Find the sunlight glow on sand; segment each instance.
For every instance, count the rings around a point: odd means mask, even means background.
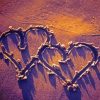
[[[72,35],[71,34],[75,36],[84,34],[85,33],[92,33],[96,31],[95,27],[96,26],[84,20],[85,19],[81,17],[69,16],[65,16],[59,15],[61,16],[52,16],[54,17],[49,19],[51,19],[50,23],[49,21],[48,24],[53,24],[51,25],[56,27],[55,28],[61,29],[62,27],[62,30],[66,31],[68,35]]]

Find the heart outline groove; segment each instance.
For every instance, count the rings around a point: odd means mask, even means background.
[[[98,53],[98,48],[94,46],[93,45],[93,44],[82,42],[74,42],[76,43],[71,42],[68,48],[65,48],[65,46],[60,44],[61,43],[52,43],[52,38],[55,38],[54,34],[49,30],[49,28],[42,26],[32,26],[32,24],[29,28],[24,31],[23,29],[22,31],[22,28],[15,29],[11,27],[10,26],[10,30],[1,34],[0,40],[1,46],[2,44],[1,48],[2,51],[0,52],[0,56],[2,60],[4,58],[10,61],[12,63],[13,63],[17,73],[16,77],[17,75],[18,80],[23,80],[27,79],[29,73],[32,69],[37,63],[43,65],[45,69],[49,70],[50,71],[51,71],[50,75],[55,75],[60,79],[61,79],[64,86],[67,87],[68,90],[76,91],[78,88],[77,80],[81,78],[82,76],[83,75],[87,73],[87,75],[90,71],[88,70],[93,67],[97,66],[98,62],[99,64],[100,59],[99,52]],[[60,51],[61,55],[63,59],[58,63],[65,63],[69,58],[70,60],[69,55],[72,51],[74,48],[78,48],[79,47],[84,47],[89,49],[92,55],[92,60],[88,62],[88,64],[82,68],[79,72],[75,74],[72,80],[67,80],[60,72],[59,74],[59,69],[56,69],[56,66],[53,66],[53,67],[49,65],[50,64],[46,62],[43,56],[44,55],[42,55],[45,50],[45,49],[49,48],[50,49],[58,49],[56,50]],[[28,32],[35,30],[44,30],[45,34],[46,34],[46,38],[45,43],[44,43],[39,47],[36,55],[32,57],[32,58],[28,64],[26,64],[25,68],[22,67],[21,62],[18,62],[13,56],[13,54],[9,53],[5,48],[3,43],[2,42],[2,40],[10,34],[15,34],[17,35],[18,43],[17,45],[19,50],[22,51],[26,50],[27,44],[25,41],[25,37],[27,36]]]

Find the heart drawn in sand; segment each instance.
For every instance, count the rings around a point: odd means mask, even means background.
[[[65,86],[73,88],[77,88],[79,86],[75,85],[77,82],[77,81],[84,73],[88,73],[90,68],[97,65],[99,61],[98,58],[98,51],[96,47],[95,47],[91,44],[86,43],[82,42],[78,42],[72,43],[74,42],[70,43],[70,44],[68,48],[65,48],[65,46],[58,43],[57,42],[55,38],[53,33],[49,31],[49,29],[45,27],[41,26],[37,26],[35,27],[31,26],[26,30],[25,31],[20,28],[18,29],[14,29],[10,27],[10,30],[6,32],[3,33],[0,38],[1,47],[2,51],[0,53],[0,58],[4,58],[4,59],[8,60],[13,63],[15,67],[17,72],[17,76],[19,80],[27,79],[29,73],[32,68],[38,63],[38,64],[42,64],[45,68],[51,72],[50,75],[55,75],[59,78],[61,79]],[[48,49],[52,51],[52,50],[56,49],[61,56],[62,58],[63,59],[59,61],[59,64],[63,66],[63,64],[66,64],[66,62],[70,61],[70,57],[69,56],[74,48],[86,48],[90,51],[92,56],[92,60],[88,62],[87,63],[80,71],[75,74],[73,78],[69,81],[70,80],[67,80],[66,76],[63,76],[59,68],[55,65],[50,65],[48,61],[47,63],[47,60],[44,55],[45,54],[45,50],[49,50]],[[30,32],[41,35],[41,36],[44,35],[46,36],[46,39],[41,44],[38,48],[37,52],[26,65],[27,66],[23,67],[22,66],[21,62],[17,61],[14,57],[14,55],[9,52],[8,48],[3,41],[3,40],[11,34],[15,34],[17,39],[17,43],[14,39],[14,43],[15,41],[20,52],[24,52],[28,47],[27,36],[29,33]],[[50,51],[49,53],[51,56],[55,54],[51,53]],[[31,42],[33,41],[31,40],[30,40]]]
[[[51,44],[56,42],[56,39],[55,41],[54,36],[52,32],[51,33],[47,27],[39,26],[34,26],[36,27],[30,26],[28,29],[24,30],[20,29],[22,28],[14,29],[11,27],[10,26],[10,30],[6,32],[2,33],[1,37],[0,38],[1,47],[2,51],[1,53],[0,53],[2,57],[3,55],[6,60],[7,60],[7,59],[14,64],[15,67],[18,74],[18,78],[22,79],[26,78],[26,73],[27,73],[30,68],[31,70],[31,65],[32,67],[34,63],[38,60],[37,55],[37,51],[35,55],[34,56],[34,52],[32,52],[31,60],[29,62],[24,60],[26,59],[27,61],[28,56],[26,55],[30,55],[29,49],[32,44],[36,44],[36,45],[33,45],[36,47],[31,47],[31,49],[34,49],[32,48],[36,49],[36,48],[37,44],[34,42],[39,42],[40,41],[36,41],[36,37],[35,35],[37,35],[39,38],[39,34],[42,38],[43,39],[44,37],[42,36],[45,36],[45,38],[40,44],[39,46],[38,44],[37,50],[38,52],[39,48],[41,48],[43,44]],[[13,41],[13,45],[14,43],[19,51],[20,52],[21,52],[23,59],[23,60],[26,64],[27,65],[23,68],[21,64],[22,62],[16,60],[18,59],[15,59],[16,53],[15,51],[15,54],[10,53],[13,52],[15,48],[15,45],[14,47],[12,46],[11,41],[9,44],[8,41],[9,40],[8,37]],[[33,34],[35,38],[34,41],[30,39],[32,38],[32,37]],[[12,47],[11,46],[13,47],[10,51],[9,49]],[[28,37],[31,37],[31,38],[28,39]],[[53,39],[53,42],[50,41]],[[26,41],[30,41],[30,43],[28,42]],[[30,35],[31,33],[31,36],[28,36]],[[33,51],[34,51],[34,50],[30,50]]]
[[[87,74],[90,72],[89,68],[96,66],[98,64],[99,60],[97,48],[95,47],[91,44],[86,43],[82,42],[75,42],[77,43],[72,43],[68,46],[70,47],[66,49],[64,45],[61,45],[60,43],[53,45],[44,45],[40,50],[38,53],[39,58],[42,63],[42,65],[43,63],[45,67],[46,65],[46,69],[47,68],[52,72],[48,73],[51,75],[55,75],[59,77],[57,78],[59,78],[63,81],[64,85],[65,86],[66,86],[71,89],[74,89],[78,87],[77,83],[76,85],[78,79],[82,77],[82,75]],[[61,66],[66,67],[68,66],[65,64],[70,63],[72,64],[71,59],[70,60],[69,56],[72,52],[74,48],[78,49],[80,48],[84,48],[88,49],[91,54],[92,58],[91,61],[88,61],[87,64],[82,67],[82,69],[75,73],[74,77],[70,80],[67,79],[66,76],[64,76],[61,72],[60,68]],[[55,66],[55,62],[53,65],[49,64],[49,63],[43,54],[46,50],[46,49],[50,49],[52,50],[56,49],[58,51],[62,58],[59,62],[58,60],[60,66],[56,65]],[[49,50],[49,53],[52,57],[52,55]],[[65,65],[67,66],[64,66]]]

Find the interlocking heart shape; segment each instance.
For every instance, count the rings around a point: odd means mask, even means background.
[[[1,45],[2,51],[0,53],[0,58],[4,58],[7,59],[14,64],[15,67],[17,72],[17,77],[22,80],[25,79],[27,79],[27,77],[30,71],[36,64],[36,63],[41,64],[47,69],[57,76],[65,83],[67,87],[77,88],[77,84],[76,86],[75,84],[80,77],[81,76],[85,73],[88,72],[87,70],[92,67],[97,65],[99,61],[100,57],[98,55],[98,51],[96,47],[95,47],[91,44],[86,43],[82,42],[71,43],[69,46],[70,47],[66,49],[65,46],[60,44],[61,43],[56,43],[54,39],[55,39],[55,37],[53,33],[51,32],[50,31],[47,27],[39,26],[34,26],[36,27],[30,26],[27,30],[23,31],[21,28],[17,29],[12,29],[14,28],[10,27],[10,30],[6,32],[3,33],[0,38],[0,43],[1,41],[2,47]],[[56,66],[52,66],[48,63],[44,57],[44,55],[43,54],[46,49],[55,49],[59,52],[62,57],[62,60],[58,63],[64,64],[62,63],[66,63],[69,58],[70,53],[71,53],[74,48],[78,48],[79,47],[84,47],[89,49],[93,57],[91,61],[90,60],[86,66],[85,66],[76,74],[75,75],[72,80],[68,81],[60,72],[60,71]],[[27,63],[24,69],[21,64],[21,63],[16,60],[10,52],[8,52],[3,43],[3,39],[4,39],[10,34],[16,34],[18,41],[19,41],[17,45],[19,50],[22,51],[24,51],[27,47],[27,43],[26,39],[28,32],[30,32],[31,31],[37,31],[37,33],[40,31],[44,31],[46,36],[46,39],[44,43],[42,43],[42,44],[38,49],[36,56],[34,56],[28,64]],[[42,34],[41,32],[40,34]]]

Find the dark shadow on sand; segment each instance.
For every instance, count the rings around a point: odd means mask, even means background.
[[[29,75],[27,80],[20,80],[18,81],[19,87],[22,91],[23,99],[26,100],[34,100],[35,90],[34,81],[31,73],[30,75]]]
[[[66,86],[65,88],[64,86],[64,92],[65,90],[66,96],[67,96],[69,100],[81,100],[81,93],[80,89],[76,89],[78,90],[74,92],[75,91],[68,91]]]

